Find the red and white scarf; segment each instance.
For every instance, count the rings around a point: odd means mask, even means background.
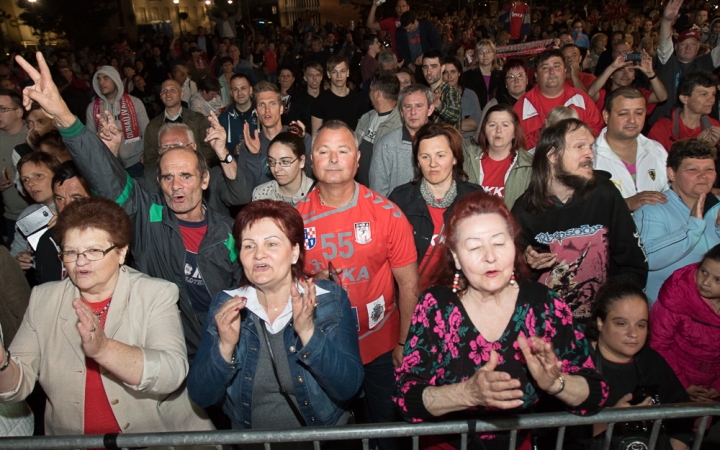
[[[501,46],[497,47],[497,58],[508,58],[512,57],[533,55],[541,53],[547,49],[552,47],[554,43],[554,39],[546,39],[544,40],[524,43]]]
[[[128,94],[123,94],[119,100],[119,120],[120,120],[123,133],[124,142],[130,143],[140,140],[140,131],[135,108],[131,98]],[[102,99],[98,97],[94,100],[93,109],[93,115],[95,122],[95,128],[99,129],[99,122],[97,116],[105,113],[102,110]]]

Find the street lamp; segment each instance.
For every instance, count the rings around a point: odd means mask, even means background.
[[[37,0],[28,0],[32,5],[33,10],[33,14],[35,18],[36,25],[38,26],[37,29],[39,34],[39,20],[36,9],[35,4]]]

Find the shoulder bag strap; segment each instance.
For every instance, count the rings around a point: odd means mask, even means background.
[[[266,329],[265,324],[262,320],[258,320],[258,325],[266,343],[272,366],[274,375],[279,388],[279,392],[285,399],[296,418],[301,425],[302,426],[308,426],[306,421],[286,390],[281,384],[274,358],[272,347]]]

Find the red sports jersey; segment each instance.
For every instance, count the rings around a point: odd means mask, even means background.
[[[322,205],[316,189],[298,203],[297,208],[303,217],[305,228],[305,269],[310,273],[316,273],[327,268],[331,260],[335,268],[342,268],[341,280],[350,300],[357,323],[362,361],[366,364],[395,348],[399,340],[399,313],[395,297],[394,282],[391,269],[402,267],[417,261],[412,227],[396,205],[363,185],[356,184],[355,195],[349,204],[337,209]]]

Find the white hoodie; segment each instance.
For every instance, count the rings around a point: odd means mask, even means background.
[[[595,159],[594,164],[594,169],[608,171],[611,175],[611,180],[620,191],[624,199],[645,191],[654,191],[661,192],[668,188],[668,183],[666,165],[667,153],[661,144],[642,135],[638,135],[637,139],[636,172],[636,179],[634,184],[630,174],[624,163],[612,150],[605,139],[607,126],[601,132],[594,144]]]
[[[102,101],[101,110],[103,111],[107,110],[114,116],[118,129],[122,133],[122,124],[119,119],[120,111],[119,102],[124,93],[124,87],[120,75],[116,69],[111,66],[101,66],[93,77],[93,87],[96,94]],[[141,100],[133,96],[130,96],[135,110],[140,133],[140,139],[129,142],[125,142],[124,136],[119,151],[119,157],[125,169],[139,162],[144,150],[143,135],[149,121],[145,107]],[[114,102],[111,106],[105,97],[100,91],[98,83],[98,74],[101,73],[111,78],[117,87],[118,91]],[[86,120],[85,125],[96,132],[95,119],[93,114],[94,108],[94,98],[88,106],[86,112]]]

